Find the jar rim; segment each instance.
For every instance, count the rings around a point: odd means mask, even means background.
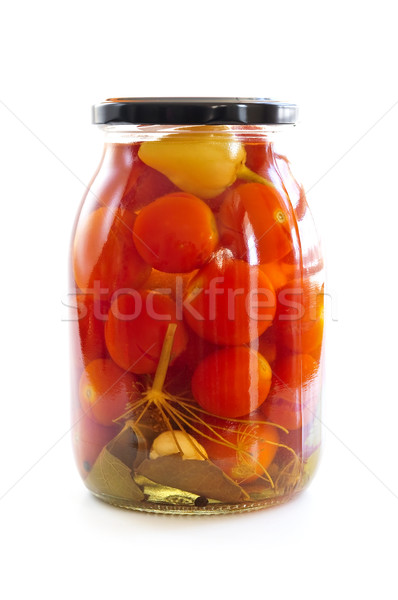
[[[92,123],[102,125],[114,123],[123,124],[184,125],[217,124],[225,125],[242,124],[265,125],[296,124],[298,116],[298,108],[296,104],[274,100],[268,98],[198,97],[161,97],[141,98],[126,97],[124,98],[111,98],[93,106]]]

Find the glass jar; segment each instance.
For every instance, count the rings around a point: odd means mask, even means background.
[[[302,186],[294,177],[286,153],[286,133],[296,121],[297,106],[263,99],[125,99],[112,99],[94,107],[94,122],[102,126],[105,136],[104,154],[78,214],[71,249],[71,286],[76,298],[72,321],[72,400],[73,440],[78,469],[90,492],[114,505],[141,511],[210,514],[253,510],[284,502],[300,492],[310,481],[318,459],[320,440],[320,400],[323,323],[323,265],[319,245]]]

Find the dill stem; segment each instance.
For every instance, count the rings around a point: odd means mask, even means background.
[[[170,360],[171,352],[173,344],[175,334],[177,326],[175,323],[169,323],[166,334],[164,340],[158,364],[152,386],[152,390],[161,392],[162,391]]]

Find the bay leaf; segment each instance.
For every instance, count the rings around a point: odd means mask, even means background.
[[[197,495],[202,496],[223,502],[233,503],[250,499],[246,492],[220,469],[207,460],[183,460],[179,454],[173,455],[163,456],[156,459],[145,459],[137,468],[136,472],[157,483],[187,491]]]
[[[142,491],[133,480],[131,469],[118,458],[109,452],[108,448],[104,448],[99,455],[85,481],[88,488],[94,492],[117,497],[121,499],[140,501],[144,499],[144,495]]]
[[[148,455],[149,444],[144,434],[145,427],[142,427],[135,425],[134,421],[127,421],[121,432],[107,444],[106,448],[110,453],[121,461],[131,469],[132,469],[143,461]]]

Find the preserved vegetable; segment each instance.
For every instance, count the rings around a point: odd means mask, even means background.
[[[293,177],[289,162],[274,140],[278,136],[268,126],[189,125],[151,131],[147,136],[139,129],[109,131],[103,159],[79,214],[71,248],[71,285],[77,296],[72,319],[73,384],[73,439],[78,468],[88,488],[100,498],[123,507],[157,512],[206,513],[250,510],[282,502],[304,488],[313,474],[320,447],[319,422],[323,328],[323,266],[319,245],[302,188]]]

